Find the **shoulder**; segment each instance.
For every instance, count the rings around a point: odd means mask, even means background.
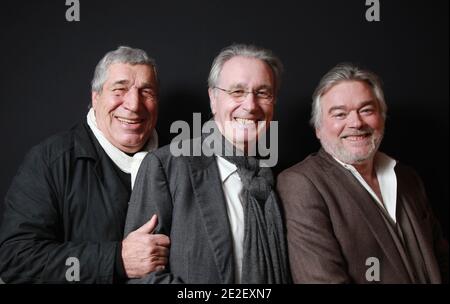
[[[305,195],[305,194],[314,192],[316,187],[315,182],[319,176],[323,175],[324,170],[322,168],[323,162],[317,153],[313,153],[300,162],[282,171],[277,177],[277,191],[284,200],[289,197],[294,198],[294,196]]]
[[[61,132],[57,134],[51,136],[31,148],[27,154],[25,158],[25,162],[39,162],[44,163],[48,166],[50,166],[60,159],[65,155],[73,151],[74,147],[74,139],[77,129],[82,128],[82,125],[80,124],[67,131]]]
[[[299,177],[311,178],[318,175],[322,175],[332,167],[332,165],[329,160],[325,159],[321,152],[316,152],[318,153],[313,153],[309,155],[303,160],[292,166],[284,170],[278,175],[278,179],[289,179],[294,177],[301,178]]]
[[[67,174],[67,168],[72,168],[72,158],[74,146],[74,127],[73,129],[49,137],[33,147],[29,150],[18,169],[12,181],[10,189],[7,193],[21,193],[25,191],[37,192],[37,189],[44,189],[49,185],[53,185],[56,187],[62,187]]]
[[[171,153],[170,144],[161,147],[149,153],[149,158],[155,158],[161,161],[162,162],[167,162],[174,158],[174,155]]]
[[[399,161],[396,162],[395,169],[394,169],[397,175],[402,178],[411,178],[415,179],[419,178],[419,176],[417,172],[414,168],[409,165],[406,164]]]
[[[416,191],[419,190],[424,191],[424,187],[422,179],[414,168],[408,165],[398,161],[394,169],[396,174],[397,180],[398,185],[403,185],[402,189],[408,189]]]
[[[214,160],[213,153],[206,153],[201,148],[202,144],[198,138],[194,138],[172,143],[159,148],[153,151],[146,156],[147,161],[153,161],[157,160],[164,166],[172,164],[186,164],[198,161],[204,162],[206,159],[210,160]]]
[[[183,157],[181,157],[175,156],[171,151],[171,149],[170,144],[161,147],[152,151],[152,152],[148,153],[144,159],[144,162],[148,162],[146,163],[153,162],[151,163],[157,162],[161,164],[166,164],[176,161],[174,162],[180,161],[179,159]]]
[[[282,199],[287,200],[298,201],[300,198],[311,203],[322,200],[323,197],[330,197],[330,195],[341,195],[342,187],[346,187],[346,183],[348,182],[350,173],[340,165],[327,153],[322,149],[315,153],[311,154],[302,161],[283,171],[277,176],[277,190]]]
[[[147,154],[140,166],[151,170],[155,170],[157,168],[161,169],[166,172],[169,173],[175,170],[179,170],[182,167],[186,167],[188,163],[188,156],[177,156],[172,150],[170,144],[159,148]]]

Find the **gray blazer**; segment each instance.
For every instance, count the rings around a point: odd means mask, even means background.
[[[134,279],[128,282],[133,283],[234,283],[234,269],[232,240],[226,207],[226,203],[215,157],[198,156],[194,157],[173,157],[170,152],[168,145],[151,154],[147,155],[143,161],[139,170],[130,201],[125,228],[125,235],[138,228],[150,219],[153,214],[158,214],[158,225],[155,232],[168,235],[171,241],[169,264],[165,271],[155,272],[142,279]]]
[[[368,257],[377,257],[380,262],[381,283],[409,283],[410,281],[400,256],[376,203],[370,195],[359,183],[354,176],[339,164],[327,153],[322,148],[318,153],[310,156],[303,161],[284,171],[278,177],[277,188],[281,198],[286,218],[289,257],[294,283],[368,283],[365,274],[369,266],[365,264]],[[443,239],[439,226],[432,213],[421,180],[412,170],[399,163],[395,167],[398,185],[397,195],[410,219],[431,283],[438,283],[448,280],[448,243]]]

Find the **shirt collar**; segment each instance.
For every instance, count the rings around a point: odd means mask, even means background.
[[[379,151],[375,154],[374,161],[374,166],[375,170],[377,173],[382,172],[393,169],[396,165],[397,161],[384,153]],[[353,165],[345,163],[336,158],[337,157],[332,156],[337,162],[345,168],[353,172],[357,172],[357,170]]]
[[[375,169],[377,173],[383,173],[389,170],[391,170],[396,166],[397,162],[396,160],[381,152],[377,152],[375,156],[374,165],[375,165]]]
[[[352,173],[362,186],[365,188],[378,204],[386,210],[393,221],[396,222],[397,189],[397,180],[394,168],[397,162],[392,158],[378,151],[374,158],[374,167],[379,185],[379,189],[381,193],[382,201],[359,173],[354,166],[342,162],[335,158],[336,161]]]
[[[216,155],[216,158],[220,175],[222,183],[224,183],[229,176],[230,176],[237,171],[237,166],[220,156]]]

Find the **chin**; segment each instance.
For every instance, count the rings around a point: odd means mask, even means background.
[[[346,151],[346,154],[349,161],[349,163],[358,164],[364,163],[365,162],[370,159],[373,155],[372,151],[358,152],[360,153],[355,152],[351,153],[353,152]]]
[[[133,137],[134,138],[126,137],[118,141],[118,142],[121,146],[126,147],[129,149],[140,149],[143,145],[146,142],[144,141],[143,141],[141,137],[137,138]]]
[[[257,138],[256,134],[244,135],[243,133],[242,135],[238,135],[235,137],[235,141],[237,144],[244,145],[244,144],[246,145],[250,143],[256,142]]]
[[[348,153],[355,156],[355,157],[364,158],[369,158],[374,154],[375,148],[373,145],[366,145],[364,146],[351,149],[347,149]]]

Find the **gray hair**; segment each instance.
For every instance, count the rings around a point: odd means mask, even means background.
[[[110,65],[117,63],[121,63],[125,64],[136,65],[140,64],[145,65],[152,67],[155,75],[156,80],[158,80],[157,73],[157,69],[156,64],[154,59],[149,57],[143,50],[126,46],[119,46],[117,49],[109,52],[100,60],[95,69],[94,76],[91,83],[91,88],[92,92],[96,92],[100,93],[102,90],[107,77],[107,71]]]
[[[338,84],[345,81],[360,81],[369,85],[379,104],[381,109],[383,119],[386,119],[387,108],[382,87],[381,79],[374,73],[368,70],[365,70],[351,63],[340,63],[333,68],[322,77],[312,96],[313,101],[312,108],[311,118],[310,122],[313,127],[317,129],[321,123],[321,114],[320,98],[333,87]]]
[[[221,50],[221,51],[214,60],[212,64],[208,79],[208,84],[209,88],[213,88],[217,85],[222,68],[225,63],[232,58],[238,56],[254,58],[261,60],[268,64],[272,71],[274,76],[275,84],[275,95],[277,94],[281,84],[281,75],[283,70],[283,66],[280,60],[269,50],[252,45],[238,44],[234,44]]]

